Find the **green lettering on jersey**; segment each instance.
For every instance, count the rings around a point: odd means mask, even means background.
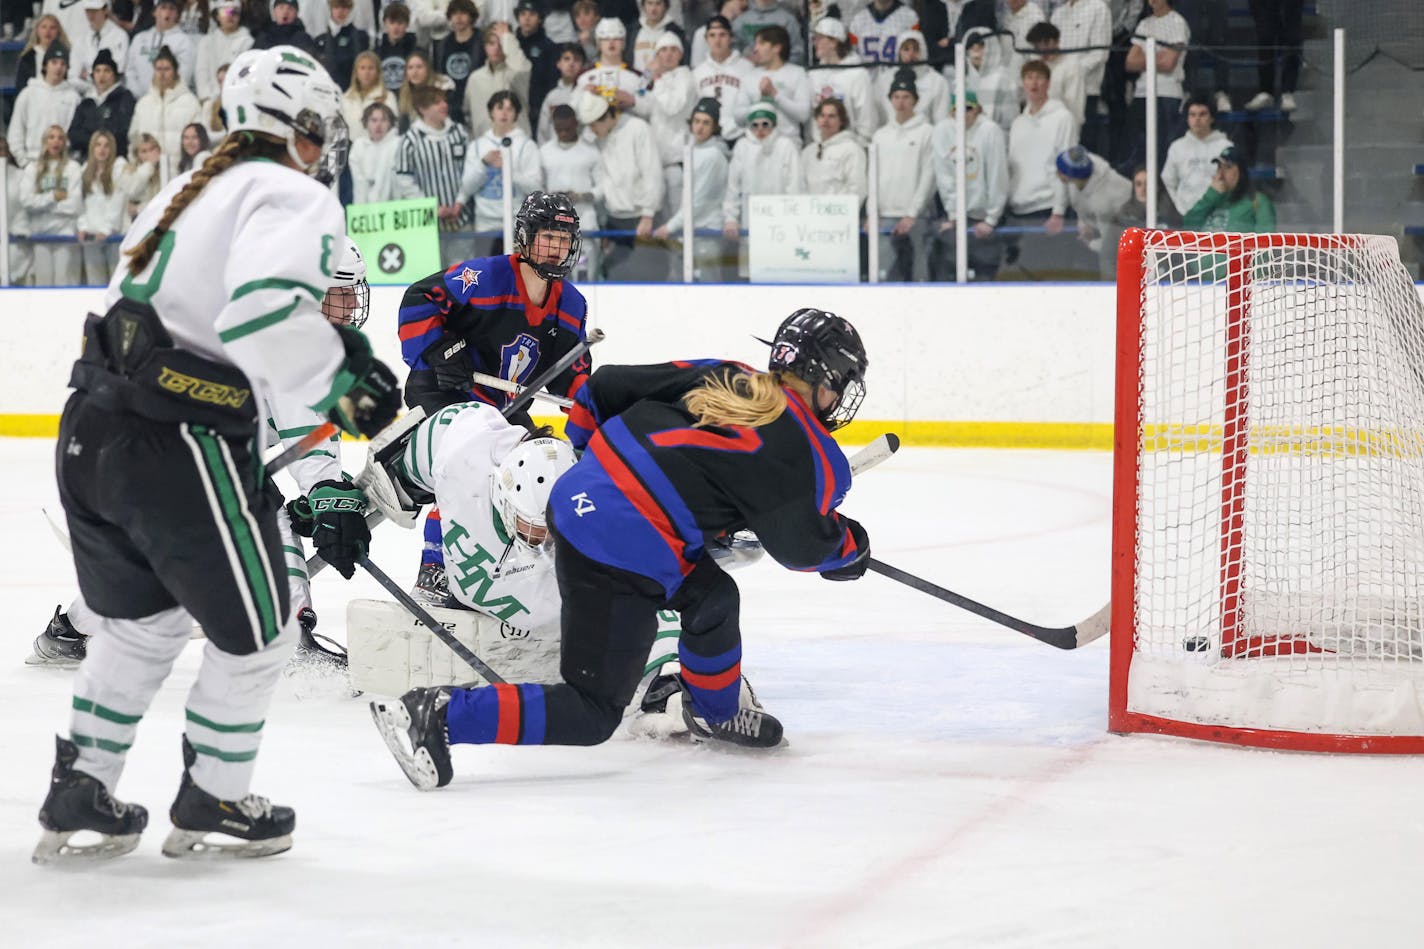
[[[485,571],[485,565],[494,563],[497,559],[473,540],[467,529],[456,522],[447,520],[444,532],[447,576],[465,593],[476,607],[503,621],[510,622],[519,613],[530,613],[513,595],[486,599],[494,580]]]
[[[148,303],[159,288],[176,240],[175,232],[169,231],[164,233],[159,242],[150,266],[150,276],[142,282],[137,281],[131,272],[127,272],[120,286],[121,293],[126,297],[141,303]]]
[[[333,255],[333,239],[331,235],[327,234],[322,236],[321,244],[322,246],[322,257],[320,263],[320,268],[323,274],[328,277],[332,277],[334,273],[334,268],[332,259]]]

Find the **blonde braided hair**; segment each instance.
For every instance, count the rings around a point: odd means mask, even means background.
[[[231,134],[219,145],[171,200],[156,226],[136,245],[127,251],[129,273],[135,277],[144,271],[157,251],[161,240],[184,210],[191,204],[211,180],[239,161],[250,158],[264,158],[279,161],[286,156],[286,144],[274,137],[248,131]]]

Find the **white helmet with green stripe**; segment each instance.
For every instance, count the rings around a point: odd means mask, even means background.
[[[340,111],[340,91],[323,67],[307,53],[293,46],[279,46],[264,50],[249,50],[236,57],[226,75],[221,95],[222,108],[229,133],[256,131],[284,140],[293,162],[324,183],[334,180],[344,167],[350,143],[349,134]],[[322,148],[318,161],[308,166],[298,156],[294,143],[299,136]]]

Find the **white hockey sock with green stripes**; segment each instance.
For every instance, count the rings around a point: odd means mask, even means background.
[[[284,553],[285,571],[289,583],[290,593],[290,612],[294,616],[303,608],[311,605],[310,585],[305,560],[305,552],[299,538],[295,536],[291,528],[291,521],[285,505],[278,508],[278,527]]]
[[[298,625],[293,612],[278,637],[260,651],[239,655],[222,652],[210,641],[205,647],[199,675],[188,695],[185,732],[196,754],[196,762],[190,770],[195,784],[224,801],[240,799],[248,793],[268,709],[283,668],[295,648],[298,638]]]
[[[185,609],[177,607],[138,620],[124,620],[98,616],[85,606],[81,631],[89,635],[86,658],[76,672],[71,707],[71,738],[80,749],[76,769],[97,778],[113,793],[124,766],[126,753],[134,740],[137,726],[191,635],[192,619]]]
[[[680,616],[677,612],[669,610],[659,610],[658,615],[658,631],[643,672],[645,676],[669,662],[678,662],[678,643],[681,632]]]

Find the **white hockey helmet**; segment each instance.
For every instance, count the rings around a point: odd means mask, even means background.
[[[364,259],[354,241],[348,236],[345,240],[345,251],[332,277],[332,281],[322,302],[322,312],[329,322],[340,325],[349,325],[360,330],[369,316],[370,292]]]
[[[228,69],[220,95],[228,133],[247,131],[262,132],[286,142],[288,153],[296,164],[324,184],[336,179],[344,168],[350,145],[349,133],[340,111],[341,91],[316,59],[294,46],[278,46],[263,50],[248,50],[239,55]],[[306,166],[296,153],[295,142],[298,135],[321,147],[321,155],[315,163]]]
[[[493,473],[491,493],[493,504],[507,537],[531,547],[539,547],[548,537],[546,510],[550,494],[556,479],[575,464],[574,451],[568,443],[552,437],[540,437],[521,442],[506,456]]]

